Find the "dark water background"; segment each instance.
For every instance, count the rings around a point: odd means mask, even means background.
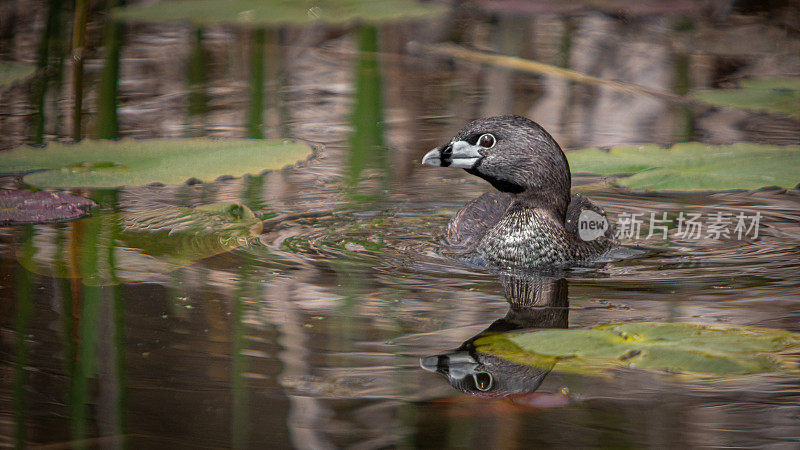
[[[419,368],[420,357],[449,352],[506,314],[508,308],[499,276],[440,256],[437,238],[451,214],[491,187],[460,171],[423,169],[418,159],[473,118],[502,113],[524,114],[543,124],[566,149],[625,143],[736,142],[798,144],[798,121],[782,116],[678,105],[656,98],[439,57],[425,51],[426,45],[449,42],[515,55],[676,94],[699,88],[730,86],[742,77],[800,74],[798,7],[777,2],[768,9],[755,2],[709,2],[687,14],[585,10],[569,13],[499,14],[463,5],[439,20],[379,25],[246,30],[223,26],[111,25],[99,4],[90,9],[83,86],[82,137],[262,137],[302,139],[319,144],[318,158],[297,168],[255,177],[194,185],[125,188],[115,191],[79,191],[100,204],[92,218],[64,224],[3,227],[0,239],[0,446],[47,444],[62,447],[142,448],[279,447],[317,448],[607,446],[615,447],[760,446],[795,449],[800,443],[800,381],[782,374],[697,380],[629,369],[604,376],[549,373],[535,395],[516,400],[470,397],[454,390],[440,377]],[[649,250],[646,256],[567,274],[569,328],[637,321],[722,323],[800,331],[800,199],[796,190],[679,194],[642,194],[621,190],[593,176],[573,177],[614,219],[623,213],[761,213],[758,239],[628,240]],[[70,138],[75,130],[68,47],[72,9],[56,1],[14,1],[1,4],[0,58],[36,63],[44,75],[0,93],[0,148]],[[240,248],[194,261],[176,256],[201,253],[207,242],[184,242],[179,249],[138,246],[118,238],[125,217],[156,207],[199,205],[225,201],[241,202],[268,219],[263,233],[243,241]],[[2,186],[19,187],[19,181],[7,176]]]

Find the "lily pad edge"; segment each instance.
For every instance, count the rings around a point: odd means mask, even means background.
[[[574,153],[596,151],[608,153],[615,148],[652,147],[668,151],[677,145],[690,144],[698,144],[710,147],[730,147],[740,145],[751,145],[761,147],[773,147],[785,149],[792,149],[800,154],[800,145],[795,144],[785,145],[766,144],[751,142],[740,142],[729,144],[710,144],[697,141],[684,141],[664,144],[654,143],[629,143],[613,145],[606,145],[569,149],[563,150],[569,163],[571,175],[587,175],[601,178],[601,182],[631,193],[642,194],[663,193],[682,194],[754,192],[777,189],[782,190],[800,190],[800,178],[794,186],[765,185],[754,188],[704,189],[649,189],[632,187],[620,182],[635,175],[650,171],[668,168],[667,165],[649,167],[641,170],[632,172],[622,171],[618,172],[575,170],[569,156]]]
[[[212,142],[225,142],[240,141],[245,142],[254,141],[295,143],[307,146],[310,151],[305,158],[286,164],[279,168],[262,170],[257,172],[247,173],[237,177],[227,174],[221,174],[212,179],[203,180],[190,176],[180,183],[165,183],[157,181],[140,185],[128,184],[123,184],[113,187],[83,186],[39,186],[26,182],[24,178],[29,175],[59,169],[47,168],[41,168],[26,170],[2,170],[2,152],[0,152],[0,174],[7,175],[20,176],[22,184],[27,187],[46,190],[52,189],[59,190],[64,190],[85,188],[90,189],[116,189],[128,186],[146,186],[151,185],[156,186],[177,185],[189,183],[193,184],[210,183],[226,179],[235,179],[250,176],[260,176],[269,172],[279,171],[303,167],[320,157],[324,153],[325,145],[321,143],[300,138],[284,139],[261,139],[214,137],[206,138],[190,138],[194,140],[200,139]],[[178,142],[188,139],[182,138],[139,138],[126,137],[119,139],[108,140],[100,139],[84,139],[80,141],[68,142],[55,141],[50,143],[67,147],[84,143],[101,143],[105,142],[120,143],[140,143],[150,141],[171,141]],[[24,144],[10,150],[12,151],[22,149],[44,149],[48,145],[38,145]]]

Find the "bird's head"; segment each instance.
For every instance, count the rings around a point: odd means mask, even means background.
[[[569,165],[560,147],[550,135],[541,126],[529,119],[520,116],[508,115],[475,120],[459,131],[451,141],[428,152],[422,159],[422,165],[462,168],[468,172],[484,179],[500,191],[515,194],[527,193],[542,196],[556,197],[560,203],[568,204],[571,186]]]

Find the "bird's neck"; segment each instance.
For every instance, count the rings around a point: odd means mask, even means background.
[[[546,211],[550,213],[564,223],[566,219],[566,214],[570,199],[570,193],[557,192],[552,189],[528,189],[520,193],[513,195],[513,203],[517,208],[530,209],[538,209]]]

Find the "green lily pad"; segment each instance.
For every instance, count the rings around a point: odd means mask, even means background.
[[[795,116],[800,116],[800,78],[760,78],[756,79],[749,79],[741,81],[739,89],[724,89],[702,90],[691,93],[694,97],[705,102],[717,105],[727,106],[760,112],[780,113]]]
[[[440,5],[412,0],[318,0],[314,1],[296,0],[229,0],[221,2],[217,0],[171,0],[162,2],[128,6],[115,9],[112,14],[117,20],[131,22],[186,21],[201,25],[210,24],[221,24],[264,27],[270,25],[332,23],[342,23],[354,21],[377,22],[428,17],[432,17],[443,13],[448,10]]]
[[[237,203],[216,203],[192,208],[168,206],[150,208],[142,211],[98,215],[84,220],[84,230],[114,230],[109,249],[103,249],[103,255],[113,250],[118,266],[99,271],[80,264],[70,270],[57,270],[57,266],[74,264],[71,259],[59,260],[57,255],[49,251],[53,247],[52,242],[45,240],[34,241],[34,245],[41,247],[37,249],[35,258],[24,259],[19,254],[21,263],[30,271],[54,277],[77,276],[87,285],[107,285],[115,282],[112,278],[99,276],[103,273],[123,271],[128,274],[143,274],[166,273],[204,259],[245,246],[262,231],[261,222],[248,207]],[[127,275],[120,275],[123,282]],[[76,234],[84,231],[71,230]]]
[[[35,72],[35,66],[31,64],[18,63],[14,62],[0,62],[0,89],[10,86],[18,82],[23,81],[32,76]]]
[[[590,329],[557,329],[504,333],[477,339],[475,343],[477,351],[499,357],[512,362],[540,367],[556,366],[554,370],[583,373],[595,373],[599,370],[621,367],[633,367],[642,369],[706,375],[747,374],[781,371],[789,369],[793,353],[795,361],[800,349],[800,335],[787,331],[753,327],[727,327],[723,326],[671,323],[631,323],[596,326]]]
[[[632,189],[670,191],[710,191],[740,189],[755,189],[767,186],[795,187],[800,181],[800,173],[796,170],[800,165],[800,146],[775,146],[745,143],[715,146],[694,142],[677,144],[669,148],[651,144],[639,146],[621,146],[606,150],[595,148],[566,152],[572,173],[589,173],[605,175],[627,175],[616,180],[618,184]]]
[[[43,149],[24,146],[0,154],[0,173],[11,173],[41,170],[27,175],[22,179],[32,186],[61,188],[74,187],[111,188],[127,185],[144,185],[152,183],[177,184],[192,178],[210,182],[223,175],[239,177],[245,174],[276,170],[306,159],[312,154],[312,149],[307,144],[289,141],[265,140],[155,139],[157,140],[85,141],[75,144],[51,144]]]

